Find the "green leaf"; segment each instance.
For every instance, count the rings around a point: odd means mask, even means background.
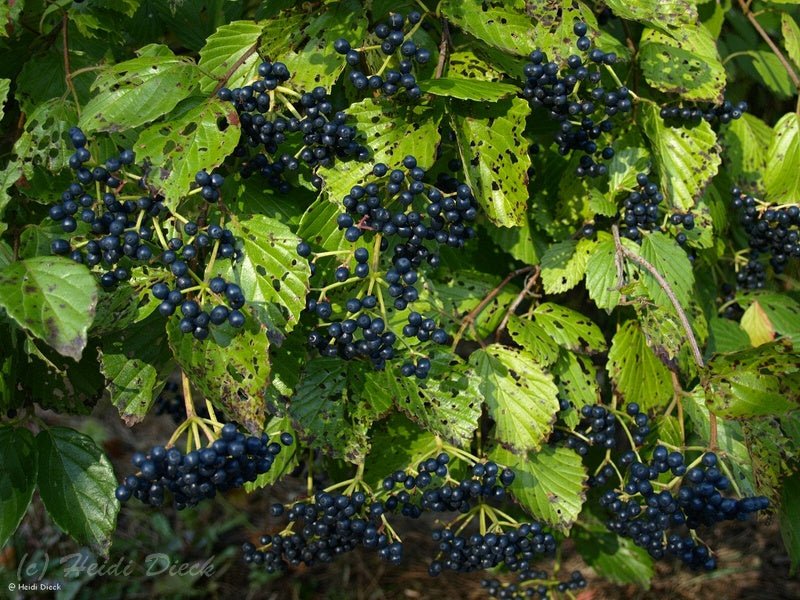
[[[26,177],[30,178],[34,176],[34,169],[40,167],[52,172],[56,172],[67,167],[68,158],[74,150],[67,140],[67,131],[76,122],[77,114],[72,103],[67,103],[58,97],[40,104],[26,119],[24,131],[14,145],[14,152],[21,161]]]
[[[389,416],[386,420],[376,424],[371,432],[372,444],[371,450],[366,462],[365,475],[365,481],[375,488],[379,487],[386,476],[398,470],[404,470],[410,466],[415,467],[421,460],[437,454],[440,446],[435,435],[421,428],[415,423],[400,414],[395,413]]]
[[[516,259],[530,265],[538,264],[542,255],[544,243],[541,239],[535,238],[528,219],[519,227],[498,227],[488,222],[484,224],[488,233],[497,245]]]
[[[100,364],[102,372],[107,379],[111,402],[117,407],[124,422],[129,426],[138,423],[145,417],[174,367],[165,331],[163,318],[158,315],[153,316],[138,323],[132,324],[119,332],[108,336],[102,342],[100,353]]]
[[[782,98],[789,98],[796,93],[796,89],[791,80],[785,68],[778,57],[772,52],[767,50],[755,50],[746,52],[753,60],[752,66],[764,84],[768,88],[777,95]]]
[[[707,364],[707,370],[701,381],[706,394],[706,401],[710,410],[717,415],[731,418],[752,417],[763,415],[779,415],[798,408],[800,401],[796,387],[800,381],[800,356],[787,350],[779,343],[773,343],[737,352],[716,356]]]
[[[797,175],[800,170],[800,117],[794,113],[786,113],[777,123],[774,128],[775,135],[770,146],[767,158],[767,166],[764,178],[768,198],[772,201],[782,204],[787,203],[796,203],[800,201],[800,179]]]
[[[38,454],[38,487],[41,498],[50,516],[59,527],[81,544],[88,544],[102,556],[107,556],[119,509],[119,503],[114,497],[117,481],[110,461],[90,437],[71,429],[59,427],[42,430],[36,437],[36,446]]]
[[[518,93],[519,87],[510,84],[462,78],[441,78],[417,81],[422,92],[445,97],[477,101],[494,102],[513,94]]]
[[[329,200],[323,196],[319,196],[306,210],[301,218],[297,233],[299,237],[308,242],[313,247],[326,251],[339,250],[351,244],[344,239],[344,230],[338,227],[336,219],[343,209],[340,203]]]
[[[4,112],[6,101],[8,97],[8,93],[10,89],[11,80],[4,78],[0,78],[0,121],[4,116]]]
[[[155,124],[142,132],[134,147],[139,160],[145,159],[161,168],[147,181],[162,191],[167,202],[176,207],[179,200],[187,195],[197,172],[201,170],[211,171],[222,163],[233,151],[239,142],[240,136],[238,116],[230,103],[215,98],[211,98],[175,119]],[[228,123],[222,131],[218,125],[221,121]]]
[[[683,99],[697,101],[721,102],[726,80],[724,67],[721,62],[714,39],[708,30],[701,26],[685,26],[668,34],[652,29],[645,29],[642,35],[639,53],[639,63],[645,78],[651,86],[663,92],[680,95]]]
[[[577,412],[585,405],[593,405],[600,402],[600,390],[597,378],[597,370],[590,358],[568,351],[562,350],[557,361],[551,368],[553,374],[559,387],[560,395],[574,404],[574,408]],[[573,425],[577,425],[577,413],[575,413],[576,421]]]
[[[510,100],[479,108],[473,105],[459,105],[453,115],[453,125],[458,141],[458,148],[465,171],[465,177],[481,207],[495,225],[509,227],[522,225],[525,221],[528,198],[527,182],[530,159],[528,153],[518,151],[522,147],[528,147],[523,134],[529,109],[526,100],[515,98]]]
[[[745,112],[740,118],[733,121],[723,130],[723,137],[729,173],[734,181],[754,187],[762,187],[762,180],[767,167],[767,154],[773,138],[773,130],[759,118]]]
[[[545,292],[549,294],[556,294],[565,292],[576,286],[584,277],[588,261],[597,247],[597,242],[586,238],[579,240],[565,240],[551,245],[542,257],[541,264],[541,274],[542,282]]]
[[[525,3],[518,0],[502,1],[458,0],[444,0],[440,7],[442,14],[458,27],[499,50],[524,57],[538,47],[535,40],[531,34],[533,25],[530,18],[524,13]]]
[[[637,547],[631,539],[621,537],[609,531],[599,523],[584,527],[576,528],[572,537],[578,552],[585,561],[599,576],[619,584],[635,584],[645,589],[649,588],[651,579],[655,573],[653,560],[645,549]]]
[[[784,480],[781,495],[781,502],[779,514],[781,535],[786,549],[791,560],[791,575],[795,574],[800,563],[800,475],[796,473]]]
[[[649,172],[650,166],[650,154],[642,147],[627,147],[616,151],[608,165],[609,179],[609,196],[612,200],[616,194],[624,190],[633,188],[637,186],[636,178],[637,174]],[[616,210],[610,213],[601,213],[610,216],[616,215]]]
[[[0,499],[2,499],[2,511],[0,511],[0,549],[4,546],[9,537],[15,532],[26,512],[31,500],[36,483],[37,471],[36,449],[33,436],[29,430],[21,428],[2,426],[0,430],[0,454],[3,458],[3,467],[0,471]]]
[[[689,302],[694,283],[694,271],[686,253],[672,237],[660,232],[650,232],[645,235],[641,247],[641,254],[662,276],[670,285],[680,305],[685,308]],[[654,277],[647,270],[641,269],[642,277],[651,299],[658,305],[664,307],[673,306],[667,295]]]
[[[640,105],[642,112],[642,127],[650,143],[654,160],[661,182],[667,205],[682,211],[687,211],[695,206],[695,202],[702,194],[706,186],[717,172],[721,160],[716,145],[716,136],[709,123],[704,122],[690,129],[667,127],[659,115],[660,109],[656,104],[645,102]]]
[[[781,27],[784,40],[784,45],[791,60],[793,61],[796,68],[800,68],[800,28],[792,16],[786,12],[781,12]]]
[[[609,311],[618,306],[621,296],[617,288],[618,284],[616,249],[613,238],[605,232],[599,232],[597,238],[597,244],[594,251],[586,263],[586,287],[590,297],[599,308]]]
[[[397,408],[422,427],[461,447],[468,446],[472,438],[481,413],[482,399],[478,391],[478,382],[475,371],[456,356],[437,352],[431,359],[432,367],[428,378],[423,383],[386,370],[383,374],[374,373],[368,380],[367,395],[380,396],[387,392]],[[378,391],[382,387],[386,392]]]
[[[167,327],[169,343],[175,359],[200,392],[216,406],[224,410],[227,417],[240,423],[252,432],[260,432],[263,426],[265,411],[264,390],[269,380],[270,366],[268,359],[269,339],[253,314],[247,314],[244,328],[236,330],[227,324],[211,327],[209,337],[201,342],[188,335],[180,333],[178,318],[169,319]]]
[[[257,68],[261,60],[255,50],[259,44],[264,25],[263,21],[255,21],[244,20],[231,22],[221,26],[208,38],[205,45],[199,52],[198,68],[203,72],[200,84],[201,91],[208,94],[223,82],[228,88],[241,87],[250,83],[258,77]]]
[[[332,51],[333,41],[342,37],[351,41],[357,47],[364,34],[366,25],[365,13],[361,3],[354,0],[341,0],[323,5],[322,10],[309,11],[302,3],[298,3],[266,22],[261,40],[260,55],[272,61],[283,61],[292,73],[291,83],[295,89],[308,91],[317,86],[331,88],[345,67],[344,58]]]
[[[783,336],[788,337],[796,348],[800,345],[800,304],[788,295],[775,293],[760,293],[756,295],[757,301],[768,318],[774,331]]]
[[[558,409],[558,390],[551,377],[539,368],[532,357],[525,352],[494,344],[471,354],[470,363],[474,365],[480,379],[479,388],[485,399],[489,413],[496,425],[496,438],[502,446],[518,454],[539,449],[552,429],[555,415]]]
[[[368,98],[350,106],[347,112],[349,124],[354,125],[361,136],[357,140],[373,152],[369,162],[337,161],[329,168],[320,168],[319,173],[325,183],[325,190],[329,199],[339,203],[354,185],[363,183],[370,178],[374,163],[383,162],[393,169],[407,155],[415,156],[420,167],[429,168],[434,162],[440,134],[438,129],[441,113],[427,106],[419,105],[406,106]]]
[[[607,346],[605,339],[600,329],[589,318],[578,312],[557,304],[547,302],[539,305],[534,311],[535,322],[558,344],[574,351],[589,352],[603,352]]]
[[[477,56],[470,50],[455,50],[449,54],[447,65],[447,75],[454,74],[459,76],[459,80],[467,79],[471,81],[479,80],[483,82],[488,81],[499,82],[503,77],[502,72],[488,62]]]
[[[567,530],[578,517],[585,498],[584,487],[587,479],[587,475],[580,456],[569,448],[545,446],[541,451],[524,456],[519,456],[500,447],[496,447],[489,455],[493,460],[512,469],[516,476],[510,487],[510,491],[523,508],[534,517],[562,530]]]
[[[551,365],[559,357],[559,347],[543,328],[533,321],[521,318],[515,315],[510,315],[507,326],[508,333],[514,341],[527,352],[532,355],[538,364],[543,367]]]
[[[118,131],[140,126],[170,112],[182,100],[188,97],[197,85],[197,67],[185,58],[171,55],[149,55],[136,58],[108,67],[97,77],[91,89],[96,92],[83,109],[79,126],[88,131]]]
[[[710,335],[708,349],[708,353],[722,353],[733,352],[751,347],[749,335],[735,322],[728,319],[714,317],[709,320],[709,333]]]
[[[6,310],[7,314],[30,334],[44,341],[62,355],[79,361],[87,342],[87,331],[93,320],[97,298],[97,288],[94,278],[85,266],[66,258],[56,257],[38,257],[12,263],[0,270],[0,306]]]
[[[8,192],[9,188],[15,185],[23,174],[23,170],[21,161],[12,159],[0,173],[0,220],[3,218],[6,207],[10,202],[12,197]],[[6,225],[0,221],[0,234],[4,232]]]
[[[622,19],[635,20],[654,27],[666,29],[667,26],[694,25],[698,18],[697,10],[694,4],[687,0],[637,0],[632,2],[628,0],[607,0],[605,4],[612,9],[613,13]]]
[[[270,303],[282,308],[284,318],[278,325],[285,334],[293,329],[305,307],[305,301],[310,273],[309,262],[298,255],[296,249],[300,239],[282,222],[263,215],[254,215],[249,218],[231,221],[229,227],[235,236],[241,240],[245,256],[233,266],[237,279],[251,305],[257,308],[264,324],[272,325],[267,316]]]
[[[616,390],[623,398],[625,403],[636,402],[645,410],[665,406],[672,399],[673,393],[671,378],[669,371],[648,346],[646,338],[636,320],[625,321],[614,336],[608,356],[607,366],[611,380]]]

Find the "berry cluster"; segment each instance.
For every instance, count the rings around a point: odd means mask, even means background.
[[[273,187],[284,193],[290,189],[284,173],[298,170],[301,161],[312,169],[318,166],[331,166],[336,159],[350,159],[367,160],[369,151],[356,141],[357,133],[355,127],[346,124],[347,114],[336,110],[324,87],[317,87],[309,92],[298,92],[283,86],[292,76],[284,63],[262,62],[258,68],[259,80],[240,88],[223,88],[217,93],[221,99],[233,103],[241,123],[242,139],[233,154],[238,157],[249,157],[242,165],[241,173],[245,178],[258,173]],[[291,141],[291,147],[287,141],[292,133],[301,136],[303,146],[299,148]],[[312,182],[317,189],[321,187],[321,178],[312,174]],[[260,148],[254,156],[249,156],[249,148]]]
[[[430,62],[431,54],[427,49],[420,47],[410,38],[422,22],[422,14],[413,10],[406,17],[398,13],[391,14],[387,22],[381,23],[376,26],[373,33],[378,40],[381,53],[387,57],[387,61],[400,50],[400,59],[396,69],[387,69],[384,75],[381,69],[377,74],[367,75],[362,70],[364,63],[362,51],[354,49],[346,39],[341,38],[334,41],[334,51],[345,56],[346,63],[351,67],[348,80],[358,90],[371,90],[386,96],[393,96],[405,90],[406,98],[417,99],[422,95],[414,74],[414,64],[422,65]],[[412,27],[410,32],[404,33],[406,23]]]
[[[681,227],[685,230],[688,231],[693,229],[695,225],[695,219],[693,214],[689,213],[684,213],[674,212],[670,217],[670,223],[676,227]],[[676,242],[680,245],[684,245],[688,239],[684,231],[680,231],[675,236]]]
[[[374,180],[364,185],[355,185],[341,202],[345,210],[337,219],[338,228],[344,231],[344,238],[355,245],[367,235],[372,243],[372,253],[363,245],[339,252],[321,253],[312,260],[312,272],[316,274],[316,260],[331,254],[344,259],[333,271],[333,282],[318,289],[320,295],[307,298],[306,311],[328,323],[310,332],[307,343],[325,356],[353,359],[370,359],[376,369],[383,369],[387,360],[395,357],[394,346],[400,336],[421,343],[431,341],[437,344],[448,344],[448,335],[432,320],[411,309],[401,332],[387,331],[387,294],[393,301],[388,310],[404,311],[419,298],[418,287],[419,269],[425,262],[433,268],[439,265],[439,255],[433,250],[438,244],[458,248],[475,235],[471,224],[477,216],[477,204],[469,187],[449,176],[441,175],[435,187],[422,182],[426,173],[411,155],[402,160],[405,170],[391,169],[380,163],[373,167]],[[344,318],[332,319],[336,303],[327,296],[328,291],[338,290],[349,285],[358,285],[360,292],[347,297],[338,305],[344,309]],[[402,364],[401,373],[406,376],[427,377],[431,364],[427,357]],[[381,262],[390,249],[389,238],[399,238],[399,242],[392,248],[385,273],[380,276]],[[312,253],[309,243],[301,242],[297,247],[298,255],[309,258]]]
[[[548,575],[546,571],[529,570],[519,573],[518,583],[502,584],[498,579],[485,579],[480,583],[491,597],[510,600],[528,598],[543,600],[550,598],[550,592],[555,591],[559,594],[576,591],[587,587],[587,582],[581,571],[572,571],[569,580],[554,582]]]
[[[737,284],[743,289],[759,289],[765,287],[766,277],[766,269],[760,259],[762,255],[769,257],[769,263],[776,275],[782,273],[791,259],[800,257],[800,205],[771,206],[760,203],[753,197],[744,193],[738,188],[733,188],[732,193],[733,198],[732,205],[740,214],[740,221],[747,235],[750,250],[748,263],[737,274]]]
[[[717,455],[708,452],[690,465],[686,465],[684,455],[676,451],[671,452],[659,444],[654,450],[651,463],[640,462],[634,452],[628,451],[621,456],[620,464],[628,466],[628,478],[623,487],[624,495],[612,490],[605,492],[601,498],[601,503],[612,515],[607,524],[610,530],[633,540],[635,544],[647,550],[653,558],[659,559],[669,555],[678,557],[691,568],[711,570],[716,569],[716,562],[708,548],[698,543],[695,535],[683,536],[675,532],[675,528],[685,527],[692,531],[701,525],[710,526],[722,521],[747,519],[750,514],[768,508],[768,499],[761,497],[734,499],[723,496],[732,484],[719,470]],[[670,484],[659,483],[659,476],[670,471],[675,478]]]
[[[747,103],[743,101],[734,104],[728,100],[724,100],[720,105],[707,105],[685,106],[663,107],[659,113],[667,126],[674,127],[689,127],[696,126],[704,120],[712,124],[718,121],[723,124],[740,118],[748,109]]]
[[[163,506],[167,490],[171,494],[174,507],[178,510],[195,505],[205,499],[213,498],[217,492],[223,492],[243,486],[245,482],[254,482],[258,475],[268,472],[281,449],[281,444],[270,441],[266,433],[258,437],[241,434],[234,423],[227,423],[222,427],[219,438],[205,448],[191,451],[185,454],[175,447],[154,446],[148,453],[136,452],[132,457],[132,463],[138,470],[138,474],[126,477],[116,490],[116,499],[123,503],[134,497],[151,506]],[[293,437],[285,432],[281,437],[281,443],[286,446],[293,444]]]
[[[590,445],[608,449],[616,447],[616,416],[605,407],[601,405],[586,405],[581,408],[582,421],[574,430],[582,434],[580,438],[575,436],[569,436],[567,440],[567,446],[575,450],[579,455],[584,456],[588,453]]]
[[[664,196],[659,190],[657,184],[649,180],[646,174],[640,172],[636,178],[639,189],[630,193],[624,201],[623,225],[620,230],[621,234],[634,241],[641,242],[641,231],[659,230],[659,205],[664,201]]]
[[[574,150],[582,152],[577,172],[578,176],[601,176],[607,174],[607,167],[599,162],[613,158],[614,152],[610,146],[600,148],[597,141],[603,134],[611,131],[615,125],[612,119],[615,115],[631,112],[632,107],[631,94],[625,86],[607,90],[600,86],[601,74],[600,65],[609,67],[616,62],[617,55],[596,49],[590,50],[591,42],[587,35],[587,25],[579,22],[574,25],[574,32],[577,37],[576,47],[587,56],[572,55],[568,57],[566,69],[562,70],[556,62],[548,62],[543,52],[536,50],[529,55],[530,63],[523,68],[526,79],[523,94],[533,109],[543,108],[560,126],[555,138],[560,153],[565,155]]]

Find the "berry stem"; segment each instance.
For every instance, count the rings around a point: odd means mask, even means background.
[[[190,383],[188,378],[184,371],[181,371],[181,378],[185,409],[187,415],[187,419],[191,419],[196,416],[196,412],[194,406],[192,398]]]

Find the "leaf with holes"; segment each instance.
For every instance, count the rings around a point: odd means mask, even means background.
[[[575,409],[579,411],[582,406],[600,403],[600,390],[597,378],[597,370],[589,358],[566,350],[562,350],[557,361],[550,369],[557,383],[562,397],[570,401]],[[574,420],[573,426],[577,424],[577,419]]]
[[[694,271],[685,250],[680,247],[673,237],[660,232],[650,232],[645,234],[641,247],[641,256],[651,264],[670,286],[679,304],[684,308],[688,304],[694,283]],[[642,268],[642,277],[651,299],[658,305],[664,307],[673,306],[666,292],[652,275],[646,270]]]
[[[93,96],[83,109],[78,126],[88,131],[119,131],[140,126],[170,112],[183,100],[191,95],[197,85],[198,73],[197,66],[187,59],[170,54],[164,55],[146,55],[107,67],[98,76],[92,86]]]
[[[529,108],[524,100],[517,98],[478,108],[466,103],[457,105],[453,113],[453,126],[456,133],[459,152],[464,166],[466,179],[481,207],[495,225],[507,227],[519,226],[525,223],[528,198],[527,186],[530,158],[527,152],[520,152],[519,147],[527,146],[523,134]]]
[[[521,457],[498,446],[490,452],[490,457],[497,462],[512,469],[516,476],[509,489],[523,508],[534,517],[564,531],[569,529],[578,517],[585,499],[584,486],[588,477],[581,457],[569,448],[545,446],[541,451]]]
[[[169,319],[167,327],[169,344],[176,361],[199,391],[216,406],[224,411],[226,417],[243,425],[251,432],[260,432],[265,418],[264,390],[269,380],[270,368],[268,353],[269,341],[262,327],[252,314],[248,314],[243,329],[235,329],[227,324],[210,327],[209,337],[200,344],[192,335],[183,334],[179,328],[179,319]]]
[[[645,29],[641,38],[639,54],[639,61],[644,77],[650,85],[663,92],[677,94],[685,100],[704,101],[715,103],[721,102],[726,80],[725,69],[721,62],[715,41],[707,28],[698,25],[685,27],[665,33],[651,29]]]
[[[709,123],[704,121],[691,129],[667,127],[661,118],[659,107],[653,103],[641,103],[643,130],[650,143],[653,157],[667,205],[682,211],[687,211],[693,208],[709,182],[716,174],[721,161],[716,144],[716,136]]]
[[[552,364],[559,357],[559,347],[546,331],[538,324],[531,320],[524,319],[515,315],[510,315],[507,326],[508,333],[516,344],[532,355],[540,366],[546,367]]]
[[[67,167],[68,158],[74,150],[67,138],[67,132],[70,127],[77,119],[77,114],[72,103],[67,103],[58,98],[49,100],[41,104],[26,118],[24,131],[14,145],[14,151],[21,163],[25,176],[29,178],[34,176],[34,168],[42,168],[55,172]]]
[[[359,134],[357,141],[369,148],[372,153],[369,162],[337,161],[332,167],[319,169],[319,174],[325,182],[324,189],[329,199],[339,203],[353,186],[369,181],[374,163],[384,163],[391,167],[398,166],[406,155],[414,155],[420,167],[429,169],[433,164],[440,137],[438,126],[442,115],[437,109],[422,105],[402,105],[368,98],[351,106],[347,111],[348,119],[347,123],[355,126]]]
[[[85,266],[63,257],[38,257],[12,263],[0,270],[0,307],[4,308],[8,315],[30,334],[41,339],[62,355],[79,361],[87,342],[87,331],[93,320],[97,298],[97,287],[94,278]]]
[[[603,352],[607,346],[604,336],[598,326],[587,317],[580,313],[560,305],[548,302],[538,305],[533,313],[536,324],[540,327],[558,344],[573,351],[592,352]]]
[[[480,381],[479,388],[485,399],[490,417],[494,420],[496,427],[496,438],[503,447],[520,454],[539,449],[550,432],[559,406],[557,398],[558,390],[551,377],[537,366],[532,356],[522,351],[494,344],[471,354],[470,363],[474,365]]]
[[[155,186],[162,191],[168,203],[174,206],[188,193],[197,172],[201,170],[211,171],[222,163],[238,144],[240,135],[238,117],[231,104],[213,98],[200,104],[174,120],[161,122],[148,128],[141,133],[135,147],[138,160],[145,159],[160,167],[155,176],[148,177],[148,183]],[[222,130],[219,126],[220,122],[226,123]]]
[[[566,240],[551,245],[542,257],[541,266],[541,274],[543,287],[548,294],[554,294],[566,292],[576,286],[584,277],[588,261],[597,246],[597,242],[584,238],[580,240]]]
[[[612,382],[616,390],[622,397],[625,403],[636,402],[645,410],[666,406],[673,396],[673,391],[670,373],[664,364],[658,359],[650,348],[638,322],[634,320],[625,322],[615,334],[609,351],[607,368]]]
[[[467,100],[490,102],[495,102],[510,95],[518,93],[519,87],[505,83],[484,81],[461,78],[441,78],[417,81],[422,93],[428,93],[438,96]]]
[[[675,27],[696,24],[698,17],[697,9],[693,3],[687,0],[637,0],[632,2],[627,0],[607,0],[606,5],[612,9],[613,13],[623,19],[634,20],[651,26],[660,28]]]

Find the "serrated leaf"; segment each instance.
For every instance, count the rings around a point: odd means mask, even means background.
[[[774,128],[775,134],[771,144],[767,158],[767,165],[764,180],[769,199],[780,204],[800,202],[800,178],[796,177],[800,169],[800,117],[794,113],[787,113],[776,124]]]
[[[541,264],[541,270],[542,284],[546,293],[551,294],[563,293],[575,287],[584,277],[588,260],[598,246],[596,242],[586,238],[579,240],[565,240],[551,245],[542,257]]]
[[[37,468],[36,449],[33,436],[29,430],[15,427],[4,426],[0,428],[0,454],[3,458],[3,467],[0,471],[0,503],[3,507],[0,511],[0,549],[4,546],[9,537],[15,532],[26,512],[31,500],[37,479]]]
[[[617,392],[623,397],[625,403],[636,402],[645,410],[665,406],[673,398],[673,389],[669,371],[648,346],[646,339],[637,321],[631,320],[625,322],[615,334],[609,351],[607,368],[611,379]]]
[[[550,369],[555,378],[562,396],[571,402],[575,410],[579,411],[583,406],[596,404],[600,402],[600,390],[597,378],[597,371],[594,365],[588,357],[582,356],[566,350],[562,350],[557,361]]]
[[[735,322],[728,319],[714,317],[709,320],[709,338],[708,353],[721,353],[732,352],[745,349],[751,346],[750,339],[747,333]]]
[[[600,329],[587,317],[580,313],[560,305],[548,302],[540,304],[533,312],[536,324],[540,326],[556,343],[571,350],[585,352],[589,351],[600,352],[605,350],[607,346],[605,339]]]
[[[111,396],[111,402],[117,407],[123,420],[129,426],[139,422],[145,417],[173,368],[163,320],[158,314],[152,317],[127,327],[122,331],[106,337],[102,343],[100,353],[100,367],[108,382],[108,390]]]
[[[440,7],[443,15],[460,28],[488,44],[505,52],[522,56],[527,55],[537,47],[531,31],[532,25],[531,19],[524,13],[525,3],[517,0],[507,2],[470,0],[445,0]]]
[[[706,28],[701,26],[685,26],[677,30],[672,30],[669,34],[652,29],[645,29],[642,35],[639,52],[639,63],[645,78],[650,85],[663,92],[677,94],[686,100],[716,102],[722,101],[722,95],[726,82],[725,69],[721,62],[714,39]]]
[[[257,68],[261,59],[255,51],[258,46],[263,29],[263,22],[245,20],[232,22],[221,26],[208,38],[205,45],[199,52],[198,66],[203,74],[200,85],[201,92],[207,93],[213,90],[222,82],[229,88],[240,87],[250,83],[257,78]]]
[[[740,326],[747,334],[750,340],[751,346],[758,346],[773,341],[775,337],[775,332],[769,318],[758,301],[754,301],[745,311],[740,322]]]
[[[643,129],[651,145],[653,158],[657,169],[667,205],[682,211],[687,211],[695,207],[695,202],[702,194],[706,186],[716,174],[721,161],[716,146],[716,136],[709,123],[704,122],[690,129],[667,127],[661,119],[657,105],[648,102],[641,104]]]
[[[653,560],[645,549],[637,547],[633,540],[616,535],[599,525],[576,529],[573,537],[577,551],[590,567],[602,577],[618,584],[635,584],[644,588],[649,588],[651,580],[655,572]]]
[[[800,28],[792,16],[786,12],[781,12],[781,28],[784,40],[784,45],[791,60],[793,61],[796,68],[800,68]]]
[[[489,414],[496,423],[496,438],[502,446],[516,453],[526,453],[532,450],[538,450],[552,429],[555,415],[558,409],[558,390],[551,377],[537,366],[532,356],[525,352],[494,344],[472,354],[469,362],[475,366],[480,381],[479,388],[485,399]]]
[[[468,100],[490,102],[495,102],[510,95],[517,93],[520,89],[512,84],[451,77],[417,81],[422,92],[440,96]]]
[[[92,87],[95,94],[83,109],[79,126],[88,131],[118,131],[140,126],[168,113],[192,93],[197,84],[198,77],[197,67],[189,61],[179,56],[149,55],[122,62],[107,68],[97,78]]]
[[[240,137],[238,116],[230,103],[224,102],[216,98],[211,98],[175,119],[158,123],[144,130],[134,146],[138,160],[147,159],[150,163],[159,167],[155,176],[148,179],[148,183],[156,186],[164,195],[167,202],[174,206],[187,195],[197,172],[201,170],[211,171],[222,163],[233,151],[237,145]],[[228,124],[222,131],[218,125],[222,121]]]
[[[544,368],[550,365],[559,357],[559,347],[541,326],[531,320],[523,319],[515,315],[510,315],[507,326],[507,330],[512,339],[521,347],[535,358],[536,362]]]
[[[97,287],[94,278],[86,267],[66,258],[56,257],[37,257],[13,263],[0,270],[0,307],[4,308],[9,316],[30,334],[41,339],[62,355],[79,361],[87,342],[87,331],[93,320],[97,298]]]
[[[660,232],[650,232],[645,235],[641,247],[641,256],[655,268],[670,285],[675,296],[681,306],[686,307],[689,301],[694,283],[694,271],[686,253],[677,243],[674,238]],[[663,307],[673,306],[665,290],[661,287],[656,279],[646,270],[642,269],[642,278],[647,289],[650,297],[656,304]]]
[[[488,62],[477,56],[470,50],[455,50],[449,54],[449,58],[447,62],[447,75],[454,74],[470,80],[489,81],[500,81],[503,77],[502,73],[494,67]]]
[[[735,181],[755,187],[761,187],[763,178],[767,165],[768,150],[773,138],[773,130],[759,118],[745,112],[740,118],[732,121],[723,131],[723,137],[727,161],[731,176]]]
[[[284,322],[278,323],[283,333],[292,331],[304,309],[310,271],[309,262],[298,255],[296,249],[300,240],[285,224],[264,215],[254,215],[246,219],[230,221],[229,228],[241,242],[245,256],[233,266],[237,280],[251,305],[257,308],[261,317],[269,324],[266,315],[270,304],[279,305],[284,312]]]
[[[509,488],[514,497],[526,511],[536,518],[562,530],[567,530],[577,518],[585,499],[584,487],[587,475],[580,456],[569,448],[545,446],[541,451],[524,456],[519,456],[500,447],[496,447],[489,455],[493,460],[514,470],[516,476]]]
[[[762,50],[754,50],[746,52],[753,60],[752,65],[758,75],[766,87],[781,98],[788,98],[796,93],[796,89],[784,66],[778,58],[772,51]]]
[[[472,105],[462,106],[453,115],[453,126],[456,133],[459,151],[465,171],[465,177],[481,207],[496,226],[510,227],[522,225],[525,219],[528,197],[527,187],[530,158],[527,152],[519,152],[519,148],[526,146],[523,134],[529,109],[526,102],[519,97],[478,109]]]
[[[423,105],[405,106],[368,98],[350,106],[346,112],[348,116],[347,123],[354,125],[360,135],[358,141],[368,147],[372,153],[370,162],[338,161],[330,168],[320,168],[319,173],[325,183],[324,190],[331,201],[340,202],[354,185],[363,183],[370,178],[374,163],[382,162],[394,169],[407,154],[415,156],[420,167],[429,168],[434,162],[440,135],[438,128],[442,113]]]
[[[694,4],[687,0],[637,0],[633,2],[625,0],[607,0],[606,5],[612,9],[613,13],[621,18],[638,21],[654,27],[663,28],[670,26],[692,25],[698,20],[697,10]]]
[[[14,145],[14,152],[21,162],[25,175],[29,178],[33,177],[35,168],[40,167],[52,172],[56,172],[66,167],[70,155],[74,150],[67,141],[66,134],[68,130],[77,119],[77,114],[72,103],[65,103],[61,98],[54,98],[43,103],[27,116],[24,131]]]
[[[632,189],[637,185],[636,178],[637,174],[649,172],[650,166],[650,154],[642,147],[627,147],[616,151],[608,165],[609,181],[609,195],[612,200],[618,192],[628,189]],[[616,210],[610,213],[601,213],[611,217],[616,214]]]
[[[431,358],[432,367],[428,378],[423,382],[402,376],[398,373],[386,371],[383,375],[377,373],[368,379],[368,386],[372,386],[372,394],[380,395],[376,387],[383,387],[393,399],[395,406],[420,426],[461,447],[468,445],[471,441],[481,413],[482,399],[478,391],[478,381],[474,370],[454,355],[439,353]]]
[[[609,234],[598,235],[596,247],[586,263],[586,287],[590,297],[600,309],[611,310],[618,305],[621,297],[618,287],[620,283],[618,280],[616,247],[613,239]]]
[[[81,544],[88,544],[102,556],[107,556],[119,509],[119,503],[114,497],[117,481],[110,461],[90,437],[71,429],[59,427],[42,430],[36,437],[39,494],[50,516],[57,525]]]
[[[780,343],[771,343],[738,352],[716,356],[708,365],[702,380],[708,406],[713,413],[730,418],[753,417],[763,415],[779,415],[798,408],[800,397],[796,387],[800,379],[800,357],[784,348]]]
[[[179,319],[173,318],[168,321],[167,329],[169,342],[175,359],[199,391],[216,406],[224,411],[227,417],[238,422],[252,432],[261,432],[265,414],[264,390],[269,380],[270,366],[268,358],[269,341],[263,329],[252,314],[247,314],[244,328],[234,329],[228,324],[211,327],[209,337],[203,341],[196,340],[193,336],[180,333]]]

